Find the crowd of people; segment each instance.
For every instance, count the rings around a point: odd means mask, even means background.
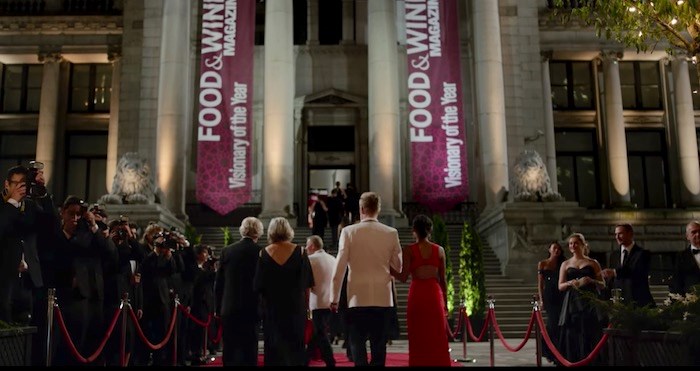
[[[207,354],[221,346],[223,366],[258,366],[258,341],[262,331],[264,365],[308,365],[312,358],[320,358],[328,366],[336,366],[331,343],[338,334],[344,337],[347,357],[358,366],[384,366],[393,323],[397,323],[395,280],[410,281],[407,309],[409,366],[450,366],[447,320],[446,259],[444,248],[431,241],[432,221],[427,215],[417,215],[412,222],[414,241],[402,247],[397,230],[378,221],[382,201],[376,192],[364,192],[355,199],[337,185],[328,200],[316,199],[309,209],[313,213],[328,212],[336,197],[341,209],[337,218],[327,214],[323,226],[337,224],[331,240],[338,253],[325,250],[322,227],[316,224],[305,245],[293,244],[294,230],[285,217],[272,218],[267,228],[266,245],[259,242],[265,236],[262,220],[247,216],[240,225],[240,240],[222,248],[217,260],[210,245],[190,243],[181,231],[150,222],[143,231],[126,216],[111,217],[100,205],[89,205],[76,196],[68,196],[57,209],[46,187],[41,163],[32,162],[29,168],[14,166],[7,172],[0,209],[0,322],[37,326],[39,336],[33,336],[33,365],[80,365],[69,347],[74,346],[84,357],[94,353],[116,317],[125,294],[137,323],[129,322],[125,343],[126,359],[120,359],[121,333],[114,330],[100,356],[90,360],[92,365],[172,365],[174,353],[180,365],[203,363]],[[606,256],[607,269],[591,256],[584,234],[575,233],[568,237],[568,260],[557,240],[548,245],[548,257],[538,263],[538,293],[547,321],[545,330],[560,353],[571,362],[589,356],[608,322],[607,314],[586,303],[586,296],[609,298],[615,290],[625,302],[640,306],[656,306],[649,287],[651,252],[636,243],[631,224],[615,225],[614,237],[619,249]],[[700,221],[691,221],[686,227],[687,248],[678,253],[669,286],[671,293],[684,294],[700,282]],[[46,344],[48,288],[55,288],[55,298],[72,343],[56,332],[51,345]],[[136,323],[152,343],[166,339],[174,320],[177,338],[154,350],[137,337]],[[212,334],[220,320],[222,341],[216,343],[193,318],[209,324]],[[544,354],[553,362],[558,362],[547,346]]]
[[[183,310],[194,317],[206,320],[208,314],[214,311],[214,283],[216,264],[211,258],[213,247],[206,245],[192,245],[181,231],[151,223],[143,231],[126,216],[110,217],[102,206],[88,204],[76,196],[68,196],[57,209],[52,195],[47,191],[41,163],[32,162],[30,167],[16,166],[9,169],[4,185],[3,202],[0,206],[0,249],[2,256],[0,274],[0,321],[10,324],[37,326],[38,332],[33,338],[32,365],[77,365],[83,363],[70,352],[73,345],[83,357],[95,354],[118,311],[125,295],[145,336],[155,343],[164,339],[173,316],[174,296],[178,298]],[[129,322],[125,343],[126,363],[130,365],[172,365],[172,344],[177,344],[178,364],[197,362],[204,356],[202,328],[178,315],[177,324],[177,339],[154,351],[137,339],[134,324]],[[90,365],[120,365],[121,331],[113,331],[101,353],[96,357],[89,357]],[[58,305],[60,316],[54,316],[54,324],[63,323],[72,341],[66,341],[61,331],[55,330],[51,346],[46,344],[48,321],[48,288],[55,289],[55,301]]]
[[[564,358],[571,362],[579,361],[589,356],[602,337],[604,328],[609,324],[609,317],[599,307],[590,304],[590,298],[613,299],[639,307],[656,307],[656,303],[651,293],[649,280],[651,267],[651,252],[635,242],[633,226],[627,222],[615,225],[614,238],[618,248],[606,255],[609,268],[603,268],[597,260],[589,256],[590,252],[584,234],[574,232],[568,239],[568,247],[571,257],[565,258],[562,246],[555,240],[548,246],[548,257],[538,262],[538,291],[541,309],[547,314],[546,331],[553,344]],[[686,227],[687,246],[676,254],[673,272],[668,281],[669,293],[684,295],[691,292],[693,286],[700,284],[700,221],[690,221]],[[556,365],[560,363],[548,346],[544,346],[543,355]],[[601,363],[600,357],[594,363]]]

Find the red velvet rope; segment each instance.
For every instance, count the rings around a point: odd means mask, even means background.
[[[449,322],[447,322],[447,326],[448,336],[453,339],[457,338],[458,335],[463,323],[464,317],[464,308],[462,307],[461,306],[458,312],[458,320],[454,331],[449,328]]]
[[[147,338],[143,332],[138,319],[133,309],[129,305],[129,310],[130,316],[135,324],[135,326],[137,333],[141,339],[146,345],[150,350],[158,350],[165,346],[170,339],[176,322],[177,309],[175,306],[173,309],[172,317],[170,325],[166,335],[164,339],[160,343],[156,344],[152,344]]]
[[[209,326],[211,322],[212,317],[210,313],[207,319],[207,322],[204,322],[195,317],[188,311],[187,312],[187,307],[184,306],[180,304],[176,305],[180,310],[182,312],[190,319],[199,326],[204,328]]]
[[[488,324],[491,317],[491,311],[487,311],[487,315],[484,321],[484,325],[482,326],[482,330],[478,338],[473,334],[473,330],[471,326],[471,324],[465,310],[465,319],[467,326],[467,331],[469,336],[472,340],[473,341],[477,342],[481,342],[486,333],[487,327],[488,329]]]
[[[60,329],[65,341],[68,345],[70,351],[74,357],[76,359],[82,363],[90,363],[96,360],[99,355],[101,354],[106,343],[110,337],[119,318],[120,310],[116,310],[106,334],[95,352],[87,358],[82,356],[76,347],[69,333],[60,310],[60,309],[57,304],[54,308],[55,315]]]
[[[497,335],[502,343],[506,349],[512,352],[516,352],[522,349],[529,339],[534,323],[534,312],[531,316],[528,325],[527,329],[525,332],[525,336],[523,340],[517,347],[513,347],[508,344],[505,339],[498,325],[494,309],[490,308],[489,311],[493,313],[491,313],[491,319]]]
[[[571,362],[565,358],[558,350],[555,344],[553,344],[546,330],[546,327],[540,311],[535,311],[534,315],[537,321],[538,326],[542,329],[541,333],[545,343],[558,361],[565,367],[575,367],[588,365],[596,358],[607,341],[610,334],[605,333],[589,355],[582,359],[576,362]],[[608,328],[612,327],[611,323]]]

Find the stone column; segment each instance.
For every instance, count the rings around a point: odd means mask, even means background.
[[[57,122],[60,93],[59,89],[60,77],[60,66],[62,59],[60,52],[48,52],[39,54],[39,61],[43,63],[43,68],[41,92],[40,97],[40,107],[37,136],[36,151],[36,160],[44,163],[44,175],[47,186],[51,185],[52,176],[56,166],[56,143],[59,136],[57,128]]]
[[[368,124],[369,160],[369,190],[378,193],[382,201],[380,216],[392,225],[400,214],[400,204],[395,203],[395,195],[400,193],[399,166],[400,143],[399,138],[399,118],[398,75],[397,34],[395,24],[395,2],[391,0],[373,0],[367,2],[368,28],[368,96],[369,120]]]
[[[342,0],[342,38],[340,44],[343,45],[354,44],[354,26],[355,18],[354,16],[355,12],[354,7],[355,3],[354,0]]]
[[[676,138],[678,149],[679,163],[682,187],[681,200],[684,206],[700,206],[700,168],[698,164],[698,147],[691,87],[689,77],[688,63],[685,56],[673,58],[672,67],[676,123]]]
[[[545,160],[551,183],[552,193],[558,193],[558,186],[556,162],[556,149],[554,123],[551,95],[551,85],[549,63],[552,57],[552,51],[541,51],[542,61],[542,80],[543,104],[545,136],[546,156]]]
[[[265,221],[278,216],[293,218],[294,164],[294,93],[295,79],[293,44],[293,10],[291,1],[268,1],[266,4],[264,64],[264,108],[263,147],[262,212],[259,217]]]
[[[308,0],[307,7],[307,38],[306,45],[319,45],[319,0]]]
[[[630,205],[631,199],[626,139],[618,60],[622,58],[622,53],[613,51],[606,51],[601,53],[604,78],[605,136],[607,151],[608,166],[610,175],[610,200],[613,207]]]
[[[367,14],[368,0],[355,0],[355,44],[368,44],[368,31]]]
[[[106,183],[107,193],[111,192],[113,182],[117,167],[118,161],[119,118],[120,96],[121,58],[120,51],[111,50],[108,54],[108,58],[112,65],[112,73],[110,107],[110,112],[108,134],[107,160],[106,169]]]
[[[509,187],[508,170],[508,163],[504,85],[498,2],[490,0],[474,0],[472,17],[474,34],[475,77],[477,101],[477,115],[479,128],[480,154],[484,176],[484,193],[487,208],[498,204],[504,201]]]
[[[162,34],[160,56],[159,89],[158,93],[156,159],[157,183],[164,195],[163,205],[173,213],[179,219],[185,218],[186,163],[189,159],[187,127],[191,123],[186,113],[190,100],[191,93],[188,83],[190,55],[189,45],[190,31],[190,2],[186,0],[169,0],[163,2],[163,11]]]

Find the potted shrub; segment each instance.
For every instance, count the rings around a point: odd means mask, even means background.
[[[32,326],[9,324],[0,320],[0,366],[31,366],[32,338],[37,333],[37,328]]]
[[[460,292],[460,296],[465,305],[465,309],[474,333],[478,337],[484,324],[486,305],[485,275],[483,261],[483,247],[480,239],[473,227],[467,222],[465,222],[462,230],[460,251],[459,256],[459,274],[461,282]]]
[[[449,235],[447,231],[446,224],[443,219],[438,213],[432,216],[433,224],[433,229],[432,234],[433,242],[443,247],[445,251],[446,259],[445,263],[446,267],[447,305],[447,310],[449,314],[448,319],[448,323],[451,329],[453,329],[455,319],[453,315],[455,301],[454,276],[452,271],[451,252],[451,248],[449,242]]]
[[[608,359],[610,365],[651,366],[681,366],[700,365],[700,355],[697,350],[700,349],[700,301],[697,296],[700,291],[700,285],[694,287],[692,292],[683,296],[672,294],[662,303],[655,308],[647,307],[639,307],[617,300],[608,301],[592,298],[593,303],[608,313],[611,326],[603,330],[608,336]]]

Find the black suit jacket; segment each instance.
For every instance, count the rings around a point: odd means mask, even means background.
[[[669,292],[683,295],[689,292],[692,286],[700,284],[700,270],[692,253],[689,245],[683,250],[677,253],[675,258],[673,274],[669,284]]]
[[[622,296],[627,303],[633,302],[640,306],[655,306],[655,302],[651,294],[649,284],[649,277],[651,261],[651,255],[650,251],[643,248],[635,243],[622,265],[619,265],[620,253],[620,247],[611,253],[608,262],[619,262],[615,265],[616,276],[613,281],[613,287],[622,290]]]
[[[253,288],[253,283],[261,247],[250,238],[244,238],[239,241],[222,249],[220,256],[220,265],[216,277],[215,286],[216,308],[217,313],[223,316],[228,315],[241,315],[257,320],[258,316],[258,295]]]

